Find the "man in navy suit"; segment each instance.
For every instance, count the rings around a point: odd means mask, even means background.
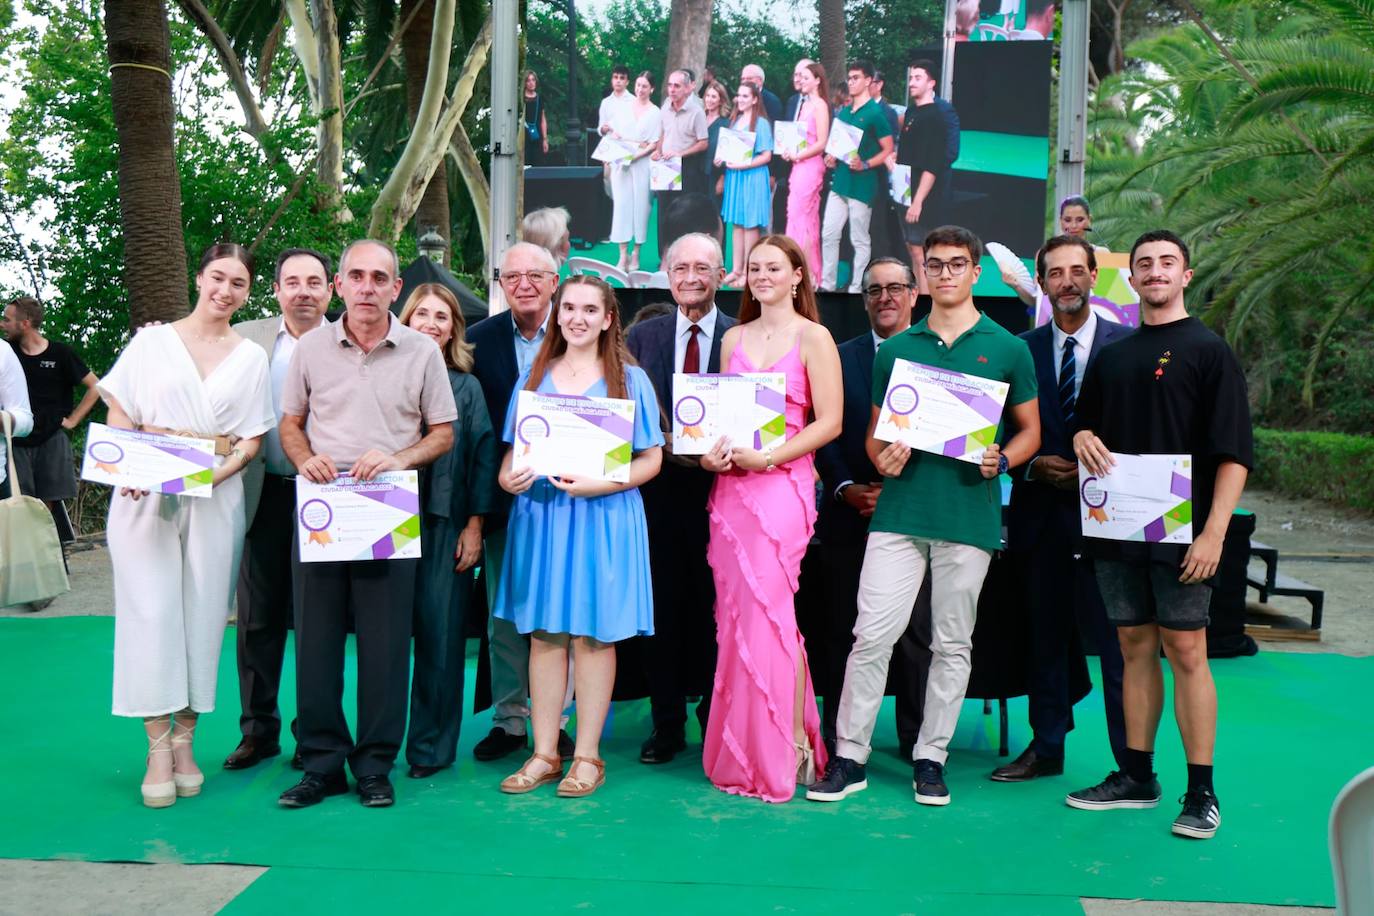
[[[474,324],[466,337],[475,346],[473,374],[481,385],[492,424],[500,436],[517,380],[532,365],[546,334],[550,319],[550,304],[558,283],[557,263],[546,249],[523,241],[506,249],[499,270],[500,283],[510,309]],[[478,760],[495,760],[526,747],[528,708],[528,640],[517,632],[512,623],[490,617],[489,632],[493,728],[473,749]],[[505,547],[506,523],[513,498],[497,486],[492,510],[484,522],[484,576],[489,608],[493,605]],[[573,744],[568,735],[560,731],[559,752],[570,758]]]
[[[865,446],[871,415],[871,397],[874,357],[880,342],[911,327],[917,291],[916,279],[906,262],[891,257],[874,259],[863,276],[862,289],[871,330],[839,345],[844,391],[844,410],[841,435],[817,451],[816,463],[822,478],[823,495],[815,533],[821,544],[828,610],[827,625],[820,651],[810,654],[817,693],[824,697],[822,733],[833,746],[837,710],[857,612],[856,597],[870,519],[884,480],[868,457]],[[926,674],[929,665],[930,619],[916,613],[897,646],[890,681],[896,694],[896,718],[903,759],[910,760],[922,718]]]
[[[1074,409],[1087,368],[1105,344],[1131,333],[1131,329],[1096,316],[1088,299],[1098,276],[1094,248],[1083,239],[1060,235],[1046,242],[1037,257],[1037,277],[1053,307],[1053,321],[1024,334],[1034,359],[1040,393],[1041,449],[1022,472],[1015,473],[1008,520],[1008,547],[1028,597],[1031,620],[1031,678],[1028,709],[1034,740],[1016,760],[993,771],[992,780],[1015,783],[1063,772],[1065,737],[1073,727],[1072,707],[1087,691],[1089,683],[1081,631],[1094,641],[1100,657],[1105,709],[1112,750],[1120,765],[1126,741],[1122,697],[1123,664],[1119,644],[1107,618],[1090,559],[1082,557],[1077,491],[1079,470],[1073,453]]]
[[[702,695],[697,714],[704,727],[715,663],[714,584],[706,558],[708,535],[707,499],[715,476],[689,460],[670,457],[656,478],[640,488],[646,511],[653,579],[655,636],[647,637],[646,659],[654,730],[641,747],[641,763],[666,763],[685,748],[686,697]],[[672,243],[664,262],[672,298],[678,307],[674,313],[635,325],[628,334],[628,348],[652,381],[665,417],[672,415],[672,378],[675,373],[720,372],[720,346],[725,331],[736,322],[715,307],[714,297],[724,276],[722,249],[716,239],[701,233],[688,233]]]

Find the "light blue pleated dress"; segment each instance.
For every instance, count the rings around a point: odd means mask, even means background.
[[[546,478],[538,478],[532,488],[516,497],[509,516],[505,554],[493,615],[513,623],[521,634],[537,631],[588,637],[607,643],[653,633],[653,605],[647,529],[643,503],[637,488],[597,497],[573,497],[552,485]],[[639,367],[626,366],[628,397],[636,402],[632,449],[635,453],[665,443],[659,424],[659,406],[650,380]],[[506,443],[513,443],[517,399],[512,396],[502,433]],[[595,397],[607,397],[604,379],[582,394]],[[558,394],[547,374],[537,391]],[[522,373],[515,391],[524,390],[528,376]]]
[[[722,220],[729,224],[746,228],[762,228],[768,226],[772,213],[768,165],[762,165],[744,169],[725,169],[722,210]],[[772,128],[767,119],[761,116],[756,125],[754,155],[773,150]],[[741,129],[747,129],[747,124],[742,117],[734,126]]]

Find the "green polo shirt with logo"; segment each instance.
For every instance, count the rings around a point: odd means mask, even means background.
[[[993,552],[1001,547],[1001,493],[998,479],[983,479],[978,466],[954,458],[913,450],[900,477],[886,478],[869,529],[921,538],[967,544]],[[977,323],[947,347],[924,319],[881,344],[875,358],[872,394],[873,405],[881,407],[896,358],[1009,383],[1010,387],[1003,411],[1037,398],[1037,382],[1033,359],[1027,344],[982,313]],[[1003,424],[999,423],[997,442],[1003,442]]]
[[[836,115],[837,119],[860,129],[862,133],[858,154],[861,159],[869,160],[880,151],[879,139],[892,136],[891,127],[881,107],[871,98],[856,110],[848,104],[839,109]],[[852,170],[846,163],[840,163],[835,166],[830,188],[837,195],[869,204],[877,192],[879,171],[868,168],[859,171]],[[884,167],[881,171],[885,182],[887,173]]]

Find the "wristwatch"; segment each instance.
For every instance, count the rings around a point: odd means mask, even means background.
[[[1005,454],[1000,454],[998,464],[998,474],[1003,474],[1007,472],[1009,468],[1009,463]]]

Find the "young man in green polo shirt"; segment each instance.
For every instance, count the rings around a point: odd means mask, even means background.
[[[848,64],[846,81],[851,103],[836,112],[836,120],[860,129],[862,134],[857,153],[842,163],[827,153],[824,160],[827,169],[833,169],[830,192],[827,197],[822,232],[822,290],[836,290],[840,240],[847,221],[850,227],[850,237],[854,251],[849,292],[859,293],[862,274],[870,260],[871,250],[870,222],[879,180],[886,182],[886,170],[880,168],[894,148],[892,130],[881,106],[869,95],[875,71],[872,64],[864,59]]]
[[[1035,368],[1028,345],[977,310],[971,291],[980,272],[981,240],[962,227],[941,226],[924,237],[925,268],[933,300],[929,317],[882,343],[875,357],[868,452],[877,470],[887,478],[871,521],[859,587],[855,642],[848,659],[836,725],[837,747],[822,780],[808,788],[808,800],[837,801],[867,786],[865,770],[893,647],[906,628],[928,566],[932,577],[931,656],[922,724],[913,753],[915,801],[932,806],[950,802],[942,772],[969,678],[971,641],[978,599],[993,551],[1000,549],[1001,503],[998,475],[1030,459],[1039,448],[1040,431]],[[1010,385],[1003,412],[1017,431],[1002,448],[995,442],[986,448],[980,465],[873,439],[873,431],[896,359],[1006,382]]]

